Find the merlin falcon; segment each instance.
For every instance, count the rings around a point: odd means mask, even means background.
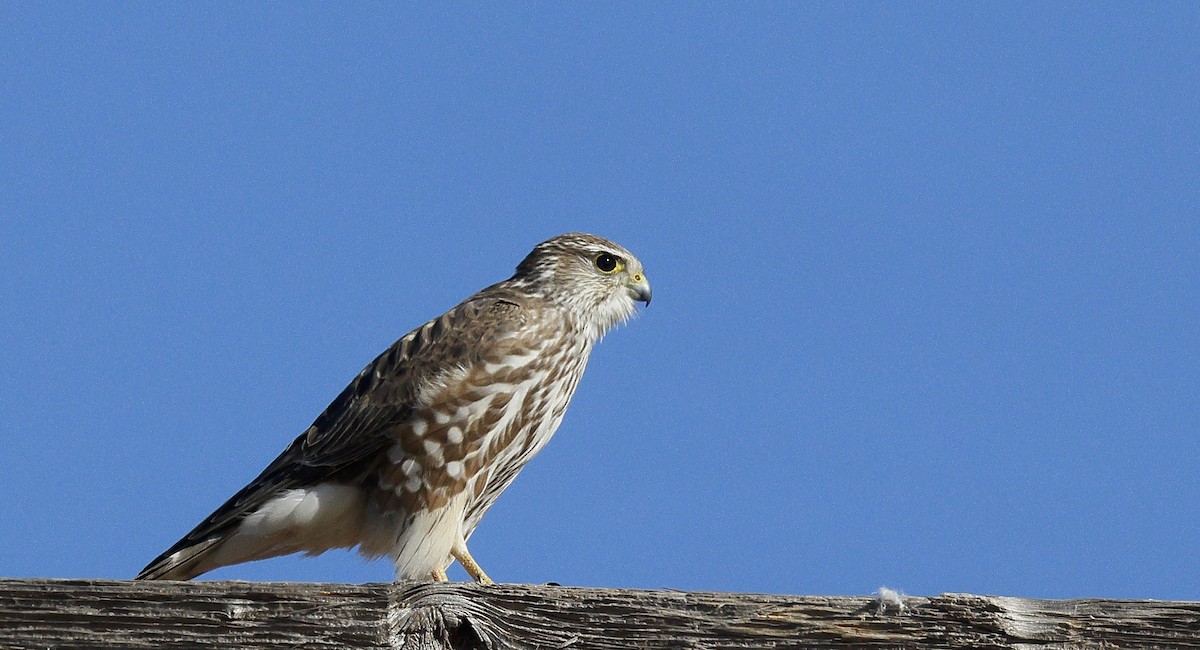
[[[314,556],[332,548],[357,548],[366,558],[390,557],[398,580],[446,580],[446,569],[456,559],[478,583],[493,582],[469,554],[466,542],[492,503],[557,430],[594,345],[609,329],[633,316],[638,301],[649,305],[652,293],[641,263],[627,249],[596,235],[571,233],[538,244],[508,279],[481,290],[449,311],[406,334],[370,363],[304,432],[253,481],[139,573],[137,579],[187,580],[219,567],[299,552]]]

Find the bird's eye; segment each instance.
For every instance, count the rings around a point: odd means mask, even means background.
[[[620,262],[619,258],[609,253],[601,253],[596,257],[595,262],[597,269],[604,273],[612,273],[617,269]]]

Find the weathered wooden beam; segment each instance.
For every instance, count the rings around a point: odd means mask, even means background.
[[[761,648],[970,648],[975,649],[1200,648],[1200,602],[1132,600],[1042,600],[957,594],[886,601],[868,597],[810,597],[691,592],[576,588],[550,586],[399,583],[361,585],[227,582],[136,582],[84,580],[0,579],[0,649],[65,648],[246,648],[338,648],[462,650],[489,648],[670,648],[738,649]]]

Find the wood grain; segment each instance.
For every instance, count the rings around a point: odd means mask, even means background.
[[[1043,600],[961,594],[904,598],[903,607],[871,597],[823,597],[505,585],[484,587],[469,583],[329,584],[220,582],[139,582],[82,580],[0,579],[0,649],[67,648],[292,648],[443,649],[522,648],[622,649],[883,648],[1081,649],[1086,648],[1200,648],[1200,602],[1133,600]]]

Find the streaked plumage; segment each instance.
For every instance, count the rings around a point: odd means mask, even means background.
[[[482,290],[443,315],[406,334],[370,363],[304,432],[257,477],[187,535],[143,569],[137,579],[189,579],[218,567],[296,552],[318,554],[332,548],[357,546],[366,557],[391,556],[399,579],[445,579],[445,568],[456,558],[477,581],[491,582],[467,552],[466,542],[488,508],[557,429],[595,343],[608,329],[632,316],[637,301],[650,303],[650,290],[640,262],[622,247],[592,234],[566,234],[541,243],[521,262],[512,278]]]

